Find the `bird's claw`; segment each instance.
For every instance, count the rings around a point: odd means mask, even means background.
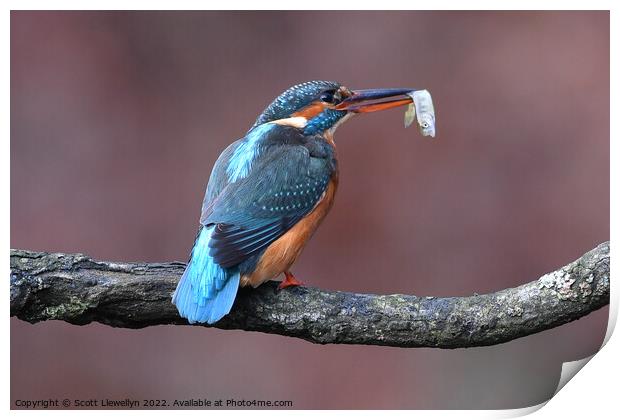
[[[292,273],[288,272],[285,272],[285,280],[284,280],[278,285],[277,290],[281,290],[288,287],[295,286],[303,286],[303,283],[298,280],[294,277]]]

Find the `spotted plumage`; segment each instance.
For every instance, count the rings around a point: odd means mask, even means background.
[[[217,225],[209,243],[210,254],[218,264],[224,267],[230,267],[241,263],[254,254],[259,252],[283,234],[312,210],[322,195],[337,167],[333,147],[316,136],[304,136],[302,132],[296,128],[267,123],[272,126],[269,130],[264,130],[259,142],[254,146],[260,149],[247,176],[229,181],[214,200],[206,204],[201,217],[201,225]],[[218,161],[215,165],[230,165],[231,160]],[[243,147],[243,142],[250,138],[256,127],[237,147]],[[246,272],[251,271],[251,266],[246,268]]]

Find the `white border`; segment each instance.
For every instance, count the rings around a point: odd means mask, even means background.
[[[553,398],[547,404],[518,410],[470,411],[390,411],[388,415],[398,418],[451,418],[460,419],[503,418],[519,416],[534,411],[533,418],[561,417],[566,419],[607,418],[609,413],[618,412],[616,391],[617,385],[619,344],[617,338],[610,335],[617,318],[618,294],[612,286],[612,304],[610,308],[610,324],[604,349],[593,357],[591,362]],[[412,0],[406,1],[384,1],[380,2],[383,10],[405,10],[409,9],[428,10],[538,10],[564,10],[568,9],[611,10],[611,86],[612,94],[610,115],[617,115],[617,95],[618,53],[618,19],[614,1],[591,0],[586,2],[565,1],[561,2],[524,0],[520,1],[470,1],[466,2],[450,1],[421,2]],[[283,1],[260,2],[240,1],[224,4],[225,8],[199,1],[178,0],[174,2],[100,1],[95,0],[90,2],[66,1],[53,1],[54,8],[68,10],[76,9],[85,10],[142,10],[146,9],[169,10],[185,9],[198,10],[206,6],[218,10],[229,9],[233,10],[252,9],[276,10],[285,9],[307,9],[310,5],[318,9],[362,9],[369,10],[378,3],[368,1],[341,1],[337,2],[326,0],[293,4]],[[109,417],[110,415],[157,418],[181,415],[204,419],[205,417],[232,418],[241,414],[263,419],[288,419],[292,414],[301,418],[354,416],[358,418],[373,418],[377,413],[370,411],[294,411],[255,411],[245,414],[235,411],[196,411],[188,412],[144,411],[140,410],[109,413],[102,411],[90,411],[87,416],[97,418]],[[5,198],[2,208],[5,250],[10,247],[9,183],[10,169],[9,161],[10,87],[8,59],[1,68],[6,93],[1,115],[4,120],[1,158],[3,178],[1,196]],[[46,1],[23,0],[5,2],[10,7],[4,15],[1,47],[4,58],[9,57],[10,43],[10,10],[49,9],[52,2]],[[77,411],[11,411],[9,415],[22,418],[37,418],[43,415],[60,419],[83,417],[84,413]],[[2,348],[6,369],[2,385],[7,411],[10,406],[9,346],[5,344]],[[611,129],[611,161],[617,163],[618,152],[617,141],[618,128],[612,116]],[[9,337],[8,287],[4,288],[3,303],[6,307],[5,314],[4,336]],[[617,190],[618,166],[611,165],[611,191]],[[618,214],[618,195],[616,191],[611,197],[611,214]],[[612,216],[611,236],[613,243],[617,233],[617,226]],[[1,262],[4,273],[9,273],[8,258],[4,257]],[[612,258],[612,272],[616,272],[616,257]],[[544,409],[535,411],[543,405]],[[558,4],[564,8],[557,9]]]

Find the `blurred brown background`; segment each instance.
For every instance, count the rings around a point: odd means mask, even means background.
[[[12,12],[11,17],[11,247],[36,250],[82,252],[99,259],[126,261],[186,260],[191,249],[209,172],[221,149],[244,134],[261,110],[279,93],[295,83],[316,79],[337,80],[352,88],[409,87],[430,89],[439,119],[437,140],[422,138],[414,127],[403,128],[403,109],[358,117],[339,128],[340,186],[336,204],[295,267],[297,277],[316,287],[360,292],[435,295],[468,295],[493,291],[525,283],[572,260],[609,237],[609,13],[601,12],[480,13],[476,12]],[[11,399],[62,398],[230,398],[294,400],[294,408],[515,408],[540,403],[556,388],[562,362],[589,356],[601,346],[607,322],[606,308],[573,323],[496,347],[456,350],[408,349],[335,345],[321,346],[290,338],[246,332],[163,326],[132,331],[93,325],[79,327],[53,321],[34,325],[11,319]]]

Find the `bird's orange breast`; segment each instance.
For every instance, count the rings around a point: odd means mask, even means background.
[[[327,188],[322,197],[312,211],[298,222],[282,236],[272,243],[265,251],[258,262],[254,271],[250,274],[246,274],[241,277],[240,282],[241,287],[249,285],[256,287],[268,280],[274,278],[290,268],[302,251],[306,243],[311,237],[318,227],[326,215],[332,207],[338,183],[338,176],[336,172],[330,181]]]

